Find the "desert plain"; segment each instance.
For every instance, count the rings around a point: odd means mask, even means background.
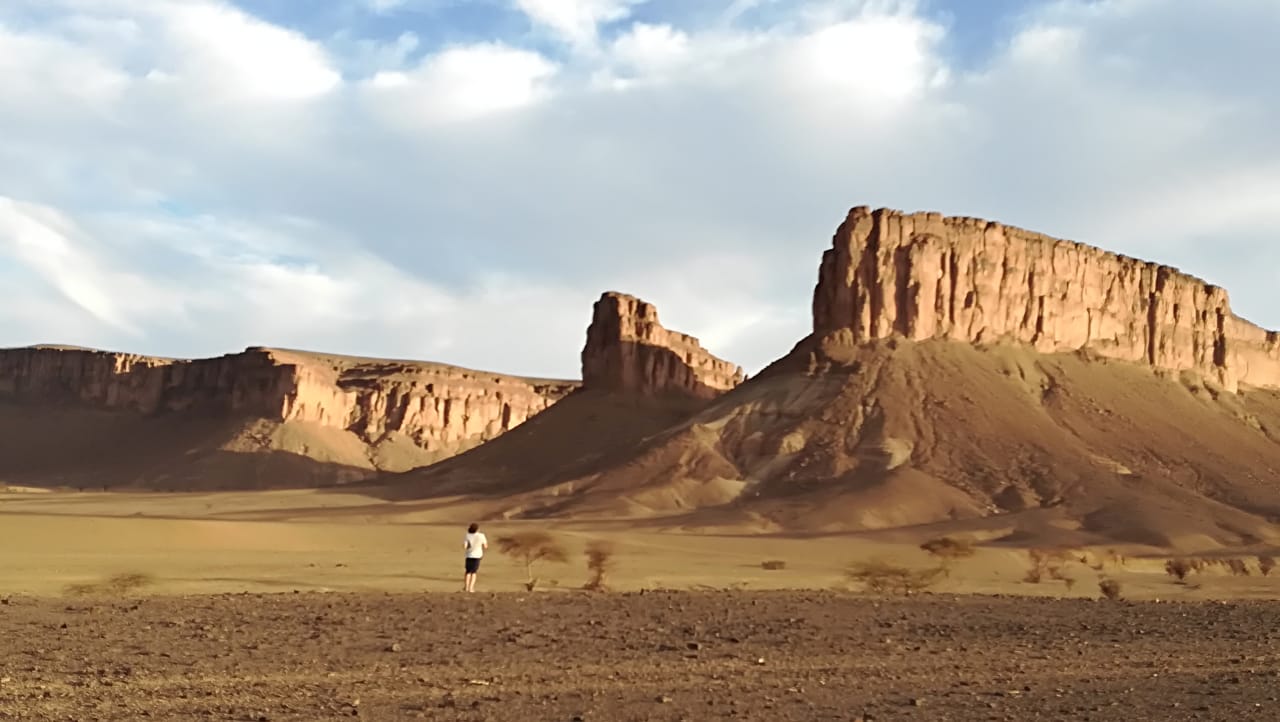
[[[980,720],[1067,719],[1268,720],[1280,713],[1280,578],[1213,565],[1179,582],[1164,571],[1167,557],[1136,548],[1080,550],[1055,576],[1032,583],[1028,550],[993,543],[950,565],[928,590],[909,596],[870,593],[844,574],[851,563],[882,560],[916,570],[934,568],[939,560],[917,547],[938,529],[817,535],[701,533],[633,522],[491,521],[482,527],[492,539],[532,529],[550,532],[566,551],[566,563],[534,562],[538,585],[531,594],[524,562],[490,548],[475,595],[461,593],[461,540],[468,501],[388,502],[350,490],[189,493],[104,493],[9,489],[0,503],[0,718],[40,720],[213,719],[225,720],[426,719],[455,720]],[[599,539],[616,550],[604,591],[583,591],[590,577],[582,550]],[[1106,600],[1097,585],[1103,577],[1120,583],[1120,600]]]

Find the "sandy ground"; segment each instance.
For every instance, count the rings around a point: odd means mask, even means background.
[[[712,720],[1275,720],[1280,713],[1280,606],[1273,602],[1169,603],[933,596],[882,601],[829,592],[654,592],[610,594],[296,594],[169,597],[92,602],[14,597],[0,604],[0,718],[31,720],[330,720]]]
[[[492,539],[529,528],[550,531],[568,552],[568,562],[535,566],[541,585],[529,594],[523,564],[492,549],[483,564],[478,595],[460,593],[461,538],[470,510],[464,503],[390,503],[346,493],[293,491],[215,494],[83,494],[0,492],[0,719],[48,720],[318,720],[343,718],[469,720],[1009,720],[1050,719],[1273,720],[1280,716],[1280,627],[1280,575],[1237,577],[1215,570],[1177,584],[1163,572],[1164,559],[1132,555],[1099,568],[1071,561],[1060,581],[1026,582],[1027,550],[988,547],[954,564],[928,595],[880,599],[851,591],[843,570],[853,561],[886,560],[916,570],[937,564],[907,535],[766,536],[682,533],[637,524],[493,523],[483,526]],[[589,576],[582,551],[591,540],[611,541],[617,550],[607,594],[580,591]],[[1100,600],[1098,580],[1120,581],[1124,601]],[[134,576],[127,592],[103,585],[118,575]]]
[[[389,503],[343,492],[284,491],[206,494],[0,493],[0,594],[62,595],[69,585],[95,583],[120,573],[145,575],[147,594],[322,591],[453,591],[460,586],[462,533],[469,518],[466,504]],[[589,577],[582,550],[595,539],[610,541],[617,551],[611,586],[620,591],[667,589],[711,590],[824,589],[846,586],[844,570],[853,561],[887,560],[916,569],[937,565],[910,536],[830,535],[809,537],[770,535],[686,534],[634,524],[521,522],[488,522],[483,528],[492,540],[517,530],[538,529],[552,532],[568,552],[568,563],[535,565],[542,591],[581,589]],[[1101,570],[1073,561],[1063,569],[1073,583],[1051,580],[1032,585],[1024,580],[1029,566],[1026,550],[982,547],[975,557],[957,562],[933,589],[940,592],[1095,598],[1103,576],[1120,581],[1126,599],[1280,599],[1280,575],[1236,577],[1219,568],[1193,575],[1187,584],[1177,584],[1164,573],[1164,559],[1142,549],[1127,549],[1123,565],[1111,563]],[[506,592],[523,591],[527,575],[522,562],[491,549],[482,571],[480,590]],[[786,569],[766,570],[763,561],[783,561]]]

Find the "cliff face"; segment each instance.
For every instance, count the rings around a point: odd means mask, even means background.
[[[926,213],[911,214],[854,207],[836,233],[832,249],[824,253],[813,305],[815,336],[842,336],[854,343],[896,335],[915,340],[938,338],[978,343],[1015,342],[1048,353],[1088,349],[1100,355],[1175,371],[1194,370],[1235,392],[1240,384],[1280,388],[1280,337],[1232,314],[1226,291],[1173,269],[991,222]]]
[[[654,306],[632,296],[616,293],[606,293],[596,302],[582,355],[583,380],[585,388],[630,392],[648,395],[674,393],[707,399],[713,398],[741,384],[745,377],[741,368],[714,356],[704,349],[696,338],[662,328]]]
[[[150,415],[188,411],[259,417],[278,422],[301,421],[353,432],[367,443],[376,443],[391,431],[400,433],[425,450],[448,455],[496,437],[573,391],[576,382],[534,381],[434,364],[367,360],[256,348],[215,359],[183,361],[86,350],[36,347],[0,351],[0,400],[47,403],[71,403],[94,408]]]

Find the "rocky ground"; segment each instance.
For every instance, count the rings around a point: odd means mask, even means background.
[[[1280,603],[1155,603],[933,596],[885,601],[830,592],[652,592],[621,594],[288,594],[89,600],[11,598],[0,602],[0,719],[43,720],[323,720],[344,718],[462,720],[1245,720],[1280,719]]]

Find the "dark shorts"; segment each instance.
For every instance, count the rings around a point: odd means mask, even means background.
[[[465,558],[465,572],[468,574],[473,574],[477,572],[479,568],[481,560],[480,558]]]

